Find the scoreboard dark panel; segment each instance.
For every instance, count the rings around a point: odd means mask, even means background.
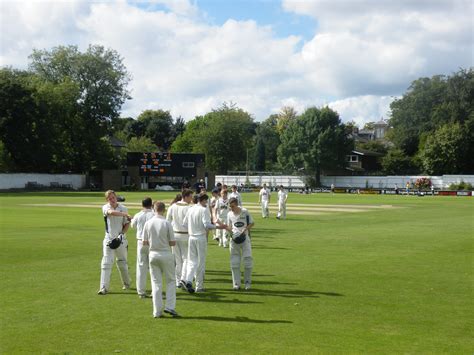
[[[144,153],[136,152],[127,153],[127,166],[138,166],[140,175],[145,176],[182,176],[187,177],[196,176],[198,165],[204,162],[204,154],[177,153],[157,152],[150,152]]]

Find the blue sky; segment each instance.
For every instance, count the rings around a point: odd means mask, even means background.
[[[195,2],[202,10],[208,14],[208,18],[210,22],[217,25],[221,25],[231,18],[237,20],[254,20],[260,25],[270,25],[278,37],[286,37],[292,35],[300,36],[304,40],[310,40],[315,34],[317,27],[317,21],[311,17],[287,12],[282,9],[280,1],[272,0],[259,0],[229,1],[207,0],[199,0]]]
[[[99,44],[118,51],[133,79],[130,85],[132,99],[122,107],[122,116],[136,117],[145,109],[164,109],[187,120],[206,113],[226,102],[234,102],[260,122],[288,105],[302,113],[307,107],[327,105],[336,110],[344,122],[353,120],[358,124],[390,118],[390,103],[405,92],[413,80],[434,75],[449,75],[461,68],[473,67],[473,2],[469,0],[254,0],[228,1],[220,0],[47,0],[0,0],[0,65],[23,69],[28,67],[28,57],[34,49],[49,49],[61,45],[77,45],[82,51],[90,44]]]

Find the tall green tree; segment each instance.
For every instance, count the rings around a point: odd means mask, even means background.
[[[132,137],[126,144],[126,145],[124,149],[125,153],[128,152],[154,152],[158,151],[158,148],[150,138],[146,137]]]
[[[210,112],[203,116],[199,116],[187,123],[185,131],[175,141],[172,146],[171,151],[176,152],[184,152],[201,153],[205,154],[206,164],[207,168],[218,173],[226,173],[230,170],[244,169],[246,161],[246,151],[251,147],[252,139],[255,134],[255,124],[252,117],[248,113],[234,105],[228,105],[224,103],[221,107]]]
[[[93,124],[101,129],[101,134],[105,135],[110,124],[119,117],[121,107],[130,96],[127,87],[130,81],[131,77],[123,63],[123,59],[114,49],[107,49],[100,45],[90,45],[84,53],[80,52],[77,46],[57,46],[50,51],[44,50],[34,50],[30,57],[29,70],[50,82],[59,83],[65,80],[70,80],[78,85],[80,93],[79,105],[81,109],[81,115],[87,124]]]
[[[165,151],[169,150],[171,144],[174,140],[173,119],[169,111],[159,110],[146,110],[139,115],[137,119],[138,122],[143,122],[143,126],[145,127],[144,136],[150,138],[155,145],[159,147],[159,150]]]
[[[470,69],[462,69],[450,76],[437,75],[430,78],[421,78],[414,81],[402,98],[392,102],[390,124],[393,128],[389,133],[389,138],[395,145],[399,149],[409,156],[413,156],[417,154],[420,147],[424,144],[427,137],[440,127],[446,124],[458,123],[463,124],[470,118],[474,111],[474,70]]]
[[[280,143],[280,136],[278,132],[278,115],[270,115],[267,119],[257,125],[256,129],[255,144],[253,151],[255,169],[261,171],[274,168],[278,161],[277,154],[277,150]]]
[[[0,71],[0,136],[11,163],[12,171],[35,172],[56,172],[75,171],[75,166],[71,156],[77,147],[72,143],[71,138],[68,132],[77,119],[77,100],[79,96],[77,86],[68,80],[55,84],[46,81],[34,74],[24,71],[17,71],[6,68]]]
[[[433,175],[452,174],[467,173],[471,171],[463,171],[463,167],[465,160],[472,161],[472,156],[468,156],[468,133],[462,125],[458,123],[444,125],[434,132],[427,140],[422,151],[420,152],[420,156],[425,173]]]
[[[445,77],[441,76],[435,76],[432,78],[421,78],[414,81],[409,88],[406,94],[400,99],[395,100],[391,104],[391,114],[390,123],[393,128],[389,134],[390,140],[407,155],[411,156],[415,155],[418,149],[420,135],[426,131],[432,131],[434,128],[434,123],[431,119],[432,112],[434,111],[436,106],[440,105],[443,101],[446,91]]]
[[[265,146],[264,141],[262,137],[257,135],[256,145],[255,152],[255,156],[254,160],[255,170],[260,171],[265,171],[266,165],[266,159]]]
[[[409,156],[399,148],[391,148],[387,153],[382,159],[381,163],[383,171],[386,175],[400,175],[411,174],[416,172],[416,167],[413,161],[412,157]]]
[[[298,114],[297,112],[293,107],[289,106],[283,106],[278,114],[276,118],[277,122],[276,123],[276,128],[280,135],[281,134],[286,130],[291,121],[295,120]]]
[[[291,171],[304,169],[307,174],[312,174],[315,178],[317,187],[321,184],[320,177],[323,170],[341,168],[345,166],[345,157],[350,152],[353,147],[353,142],[348,136],[338,114],[334,111],[327,107],[321,108],[312,107],[307,109],[303,114],[292,121],[291,122],[281,136],[281,144],[278,150],[278,158],[283,167]]]
[[[127,86],[130,80],[130,76],[125,67],[122,59],[116,51],[96,45],[92,45],[84,53],[80,52],[76,46],[56,47],[50,51],[44,50],[35,50],[30,57],[30,70],[40,79],[55,86],[70,83],[76,88],[77,96],[74,109],[76,114],[67,118],[68,122],[64,127],[64,141],[70,143],[71,148],[67,159],[75,171],[81,172],[101,168],[109,167],[114,165],[114,155],[107,142],[105,137],[112,132],[114,121],[118,119],[121,106],[129,97]]]
[[[185,129],[185,124],[182,117],[178,117],[174,121],[169,111],[160,110],[145,110],[138,116],[136,120],[132,119],[128,120],[123,127],[123,132],[129,141],[133,137],[137,138],[142,137],[150,138],[159,151],[168,151],[177,136],[183,133]]]

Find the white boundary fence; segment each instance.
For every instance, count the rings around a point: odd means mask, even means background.
[[[0,174],[0,189],[4,190],[9,189],[23,189],[28,185],[32,187],[36,186],[40,187],[53,188],[55,187],[60,188],[71,188],[77,190],[85,187],[86,183],[86,176],[81,174],[35,174],[20,173],[16,174]]]
[[[407,182],[414,184],[416,180],[423,177],[431,180],[436,189],[445,189],[454,183],[458,184],[462,181],[474,185],[474,175],[451,175],[433,176],[421,175],[419,176],[321,176],[321,181],[322,185],[328,187],[333,183],[336,187],[353,188],[386,188],[393,189],[396,185],[401,189],[405,187]],[[264,182],[271,187],[282,185],[286,188],[304,188],[306,179],[302,176],[280,175],[256,175],[248,177],[248,181],[251,185],[258,186],[262,186]],[[215,179],[216,183],[219,182],[229,185],[246,185],[247,179],[246,175],[216,175]]]

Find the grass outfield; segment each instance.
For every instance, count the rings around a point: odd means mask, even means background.
[[[263,220],[257,210],[257,194],[243,194],[244,204],[248,201],[256,223],[252,236],[254,263],[253,287],[251,291],[232,292],[228,251],[209,242],[205,283],[208,293],[191,295],[177,290],[177,310],[183,317],[153,319],[151,299],[142,300],[132,291],[122,291],[117,268],[112,271],[111,294],[97,297],[102,253],[103,223],[100,207],[104,201],[102,193],[0,193],[0,275],[2,283],[0,294],[0,353],[30,352],[61,353],[67,352],[264,353],[368,352],[373,353],[472,353],[474,348],[473,333],[473,245],[474,197],[434,197],[350,195],[289,195],[289,218],[283,222],[275,219],[275,207],[272,202],[272,218]],[[136,245],[133,232],[129,233],[129,264],[134,285],[135,278]],[[130,213],[139,212],[138,204],[145,194],[124,192]],[[172,200],[173,193],[151,193],[154,199]],[[76,205],[97,205],[96,209]],[[356,212],[344,205],[351,205]]]

